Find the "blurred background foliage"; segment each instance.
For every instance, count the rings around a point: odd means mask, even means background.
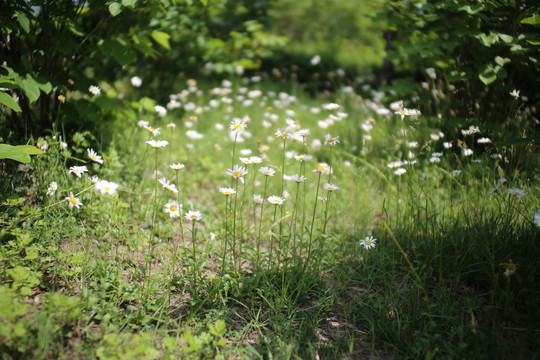
[[[0,80],[1,126],[16,134],[27,136],[59,124],[69,129],[91,126],[122,113],[134,118],[140,102],[127,102],[125,95],[130,91],[131,98],[151,94],[146,104],[165,103],[169,95],[180,90],[187,78],[207,77],[217,79],[262,74],[282,82],[299,83],[313,94],[322,91],[331,94],[343,85],[366,89],[378,88],[389,93],[388,102],[403,98],[408,106],[418,108],[427,116],[489,119],[489,121],[505,121],[512,108],[511,90],[518,89],[528,102],[538,106],[539,68],[538,8],[529,1],[484,1],[450,0],[446,1],[394,0],[380,1],[314,0],[304,1],[282,0],[96,0],[80,1],[15,0],[4,3],[0,15]],[[88,93],[89,85],[100,85],[105,95],[93,100]],[[129,87],[129,78],[138,75],[144,85],[140,90]]]
[[[271,1],[272,6],[269,12],[270,18],[269,23],[272,32],[287,37],[289,41],[284,52],[301,54],[311,59],[316,53],[323,59],[329,59],[346,68],[355,68],[363,74],[368,74],[379,67],[384,54],[384,41],[382,34],[387,22],[377,16],[385,7],[383,1],[358,1],[336,0],[331,1],[317,0],[298,1],[290,0]]]
[[[510,113],[513,99],[508,94],[515,89],[520,90],[525,100],[532,101],[538,108],[540,74],[539,70],[540,48],[538,7],[537,2],[522,0],[469,1],[461,0],[435,1],[415,0],[408,1],[392,0],[386,2],[388,29],[392,40],[386,54],[392,61],[395,71],[389,78],[399,78],[385,89],[391,89],[399,96],[406,98],[414,97],[425,115],[436,115],[481,118],[490,121],[505,121]]]

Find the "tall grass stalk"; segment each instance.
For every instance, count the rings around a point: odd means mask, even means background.
[[[197,282],[198,276],[199,268],[197,260],[196,247],[196,237],[197,231],[195,227],[195,220],[191,220],[192,225],[191,229],[192,235],[192,247],[193,265],[192,269],[193,283],[192,285],[194,298],[197,299],[198,297],[198,290],[197,292],[198,280]]]
[[[235,184],[234,204],[233,208],[232,225],[232,245],[233,265],[234,269],[236,267],[236,263],[238,255],[237,256],[236,227],[237,210],[238,190],[238,183],[239,181],[237,177],[234,186]]]
[[[403,256],[415,277],[416,278],[418,287],[423,291],[424,296],[428,296],[427,295],[424,284],[422,280],[417,272],[414,268],[407,254],[403,249],[399,243],[394,234],[388,225],[386,221],[382,221],[383,224],[394,243],[397,247]]]
[[[242,182],[242,193],[240,209],[240,234],[239,243],[238,264],[238,272],[240,273],[242,265],[243,241],[244,243],[244,209],[245,199],[246,189],[245,182]]]
[[[264,214],[264,210],[265,206],[267,191],[268,180],[268,176],[265,176],[265,180],[263,194],[260,213],[258,235],[256,245],[256,260],[257,268],[260,268],[260,252],[261,236],[262,222]]]
[[[153,249],[154,251],[153,241],[155,229],[155,222],[157,214],[157,204],[158,182],[158,148],[155,148],[155,154],[154,161],[155,165],[154,178],[155,176],[154,187],[153,202],[152,207],[153,209],[150,232],[148,240],[149,250],[145,259],[145,278],[143,284],[143,289],[145,301],[148,299],[149,293],[148,289],[150,278],[150,273],[152,269],[153,259]]]
[[[276,219],[277,207],[279,205],[274,204],[274,211],[272,219],[271,228],[271,235],[269,238],[269,269],[271,269],[273,264],[273,242],[275,238],[275,234],[273,230],[272,229],[275,224]]]
[[[283,214],[285,206],[285,201],[280,207],[279,233],[278,242],[278,247],[277,251],[278,253],[277,262],[279,268],[280,258],[282,257],[282,253],[283,245],[282,246],[283,238],[283,218],[284,220]],[[281,177],[281,197],[285,197],[284,194],[285,188],[284,190],[285,170],[285,163],[286,143],[286,139],[284,136],[283,143],[282,165],[281,170],[282,170]]]
[[[221,264],[220,275],[223,276],[227,262],[226,259],[227,251],[227,247],[229,234],[228,232],[229,228],[228,224],[229,216],[229,197],[231,196],[225,196],[225,232],[223,245],[222,254]]]
[[[299,181],[297,184],[296,188],[295,201],[293,211],[293,216],[290,228],[289,235],[289,242],[292,237],[292,251],[293,259],[296,255],[296,229],[298,204],[300,189],[300,184],[303,183]]]
[[[322,251],[324,247],[325,241],[329,235],[326,233],[328,221],[329,218],[328,215],[332,191],[327,191],[327,198],[325,204],[324,214],[323,217],[323,223],[322,232],[320,237],[321,237],[317,251],[317,263],[316,267],[317,271],[318,271],[322,257]]]
[[[298,245],[298,255],[301,260],[301,256],[302,250],[304,246],[303,242],[304,238],[304,231],[306,216],[306,193],[307,189],[306,187],[306,183],[305,180],[302,184],[303,191],[302,206],[302,222],[300,228],[300,241]],[[301,161],[300,177],[301,176],[305,176],[305,161]],[[296,232],[294,236],[296,239]]]
[[[318,166],[316,170],[317,170],[318,174],[318,180],[316,190],[316,195],[315,195],[313,211],[311,225],[310,230],[310,234],[307,253],[307,257],[304,263],[303,269],[305,270],[306,269],[308,265],[312,255],[311,251],[313,242],[313,232],[314,228],[315,218],[317,207],[320,184],[321,177],[324,170],[321,166]]]
[[[180,202],[180,189],[178,189],[177,196],[177,200],[179,208],[179,223],[182,246],[184,258],[185,260],[186,256],[186,252],[184,232],[183,221],[182,222],[183,212],[183,207]],[[178,247],[176,241],[174,241],[174,234],[173,236],[173,242],[175,243],[174,250],[172,257],[172,273],[173,271],[172,277],[174,278],[176,271],[176,266],[178,258]],[[179,173],[178,175],[179,170],[175,168],[176,181],[179,185]],[[169,297],[171,290],[171,282],[169,282]]]
[[[235,158],[236,154],[236,148],[238,135],[239,131],[235,131],[235,137],[233,143],[232,155],[231,164],[231,169],[235,168],[234,167]],[[230,188],[231,187],[232,189],[234,178],[231,178]]]

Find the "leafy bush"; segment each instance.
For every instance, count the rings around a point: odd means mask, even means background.
[[[533,16],[538,9],[526,2],[503,1],[477,2],[473,4],[465,0],[437,1],[394,1],[387,2],[386,11],[379,16],[387,18],[394,37],[388,55],[403,80],[393,83],[392,90],[403,98],[421,96],[422,110],[425,115],[457,116],[462,118],[481,117],[492,121],[507,119],[513,100],[509,93],[516,89],[538,107],[539,96],[538,83],[540,76],[538,26],[538,16]],[[420,85],[420,81],[425,81],[425,89]],[[446,106],[437,106],[442,101]]]

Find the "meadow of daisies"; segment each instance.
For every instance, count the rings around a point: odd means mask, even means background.
[[[60,125],[26,142],[43,150],[26,164],[3,159],[0,246],[0,348],[3,358],[100,358],[104,359],[295,358],[533,358],[539,354],[538,266],[540,229],[538,157],[530,143],[510,140],[534,135],[534,109],[527,108],[517,92],[507,94],[513,103],[507,126],[484,121],[425,118],[409,101],[372,91],[369,97],[358,95],[352,87],[342,87],[335,94],[310,97],[298,89],[255,76],[212,82],[186,79],[166,104],[143,105],[142,99],[133,97],[128,104],[137,110],[137,117],[118,116],[98,132],[63,133]],[[120,95],[95,85],[84,95],[91,101]],[[130,90],[144,85],[136,76],[125,83],[124,99],[132,96]]]

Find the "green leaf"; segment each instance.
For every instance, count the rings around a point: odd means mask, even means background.
[[[174,351],[177,347],[177,339],[174,337],[165,337],[164,339],[163,337],[163,342],[167,350],[172,351]]]
[[[135,51],[125,44],[125,42],[119,39],[111,40],[107,39],[99,42],[98,46],[105,56],[112,56],[121,66],[127,65],[136,61],[137,57]]]
[[[498,36],[503,42],[507,43],[511,43],[513,41],[513,37],[512,36],[500,33],[499,32]]]
[[[2,79],[0,76],[0,88],[3,88],[12,89],[16,86],[13,85],[16,85],[15,81],[11,80]]]
[[[20,149],[25,153],[29,155],[40,155],[45,153],[46,152],[40,149],[35,146],[31,145],[18,145],[14,147],[17,149]]]
[[[489,35],[484,33],[482,33],[475,36],[475,37],[480,40],[480,41],[484,46],[489,47],[493,44],[497,42],[498,38],[495,34],[491,33]]]
[[[166,49],[169,50],[171,49],[169,43],[170,35],[164,32],[163,32],[155,30],[151,33],[152,38],[160,45]]]
[[[218,320],[217,322],[213,324],[209,324],[209,326],[208,327],[211,334],[217,337],[224,335],[226,330],[226,324],[224,320]]]
[[[13,111],[18,112],[22,112],[21,108],[20,107],[17,102],[13,99],[13,97],[6,93],[2,91],[0,91],[0,103],[12,109]]]
[[[37,76],[35,80],[39,89],[41,89],[44,93],[49,94],[52,90],[52,84],[42,77],[41,76]]]
[[[502,67],[503,66],[507,63],[511,62],[511,59],[507,58],[503,58],[499,56],[496,56],[495,58],[495,62]]]
[[[85,34],[81,30],[77,29],[75,25],[73,24],[68,24],[68,27],[69,29],[74,35],[79,36],[84,36]]]
[[[492,83],[496,80],[497,76],[496,74],[492,73],[490,74],[479,74],[479,79],[486,85],[488,85]]]
[[[30,156],[21,149],[11,145],[5,144],[0,144],[0,159],[11,159],[25,164],[30,162]]]
[[[511,52],[514,53],[521,53],[525,52],[525,50],[521,45],[517,44],[514,44],[510,49]]]
[[[30,155],[37,155],[45,153],[45,152],[32,145],[20,145],[14,146],[7,144],[0,144],[0,159],[8,158],[22,163],[29,163],[31,159],[30,160]]]
[[[206,7],[208,4],[208,0],[201,0],[202,4]]]
[[[40,90],[37,83],[31,76],[32,75],[28,75],[27,78],[22,81],[22,89],[28,98],[31,103],[36,101],[39,98],[40,94]]]
[[[111,15],[114,17],[121,13],[123,9],[122,5],[121,4],[117,2],[114,2],[109,5],[108,9]]]
[[[29,33],[30,31],[30,22],[28,18],[24,13],[20,12],[16,12],[16,16],[19,23],[26,33]]]
[[[522,24],[527,24],[536,25],[540,24],[540,16],[530,16],[532,17],[528,17],[522,20],[521,21]]]
[[[122,5],[126,7],[133,8],[134,8],[137,2],[137,0],[122,0]]]
[[[468,13],[472,15],[474,15],[483,10],[484,6],[483,4],[477,4],[474,8],[470,5],[466,5],[459,8],[458,10],[462,11],[466,11]]]
[[[144,97],[140,99],[140,106],[145,110],[150,112],[154,112],[154,106],[156,105],[156,101],[148,97]]]
[[[481,81],[486,85],[488,85],[494,82],[497,78],[497,72],[494,68],[492,64],[487,64],[482,71],[478,76]]]

